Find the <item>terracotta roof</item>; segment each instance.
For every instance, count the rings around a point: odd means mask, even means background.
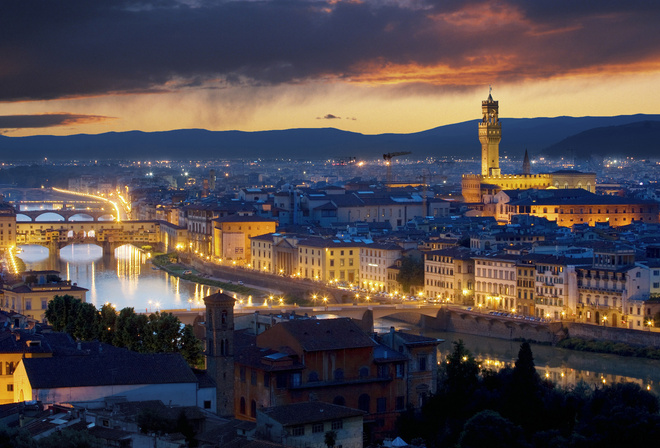
[[[266,218],[259,216],[252,215],[246,216],[231,215],[229,216],[213,219],[213,221],[222,223],[245,222],[276,222],[278,221],[270,218]]]
[[[279,324],[300,343],[304,350],[309,352],[314,351],[332,350],[348,348],[372,347],[377,344],[366,334],[349,318],[340,318],[338,319],[306,319],[286,321]]]
[[[293,426],[348,418],[361,416],[366,413],[360,410],[332,404],[316,401],[310,401],[266,408],[259,411],[267,415],[284,426]]]

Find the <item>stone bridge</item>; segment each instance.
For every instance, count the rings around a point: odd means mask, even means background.
[[[156,247],[160,242],[160,227],[157,221],[124,221],[120,222],[108,221],[57,221],[51,222],[38,221],[34,222],[16,222],[16,245],[34,244],[45,246],[52,250],[61,248],[73,243],[84,243],[95,244],[103,247],[105,253],[112,253],[116,248],[126,244],[133,244],[137,246],[151,245]]]
[[[545,323],[495,316],[466,310],[456,306],[438,305],[408,305],[404,304],[386,305],[337,305],[301,307],[291,305],[279,306],[246,306],[237,304],[233,310],[236,316],[257,313],[262,315],[275,314],[279,315],[295,313],[300,316],[348,317],[354,320],[367,332],[373,331],[374,320],[389,317],[429,330],[464,333],[509,340],[527,340],[545,343],[555,343],[563,331],[562,322]],[[204,321],[204,309],[194,309],[190,310],[167,310],[175,315],[184,323],[198,324]]]
[[[29,210],[31,211],[21,210],[16,212],[17,217],[22,215],[28,217],[31,221],[17,221],[20,222],[38,222],[37,218],[45,214],[55,214],[60,216],[67,222],[72,222],[71,218],[75,216],[90,218],[94,221],[98,221],[102,218],[102,221],[112,221],[116,220],[116,212],[113,208],[111,211],[101,210],[92,210],[74,209],[66,208],[68,209],[50,210]],[[78,223],[82,221],[74,221]]]

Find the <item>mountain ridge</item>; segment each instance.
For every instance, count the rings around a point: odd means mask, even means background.
[[[0,155],[5,160],[41,160],[45,157],[51,160],[165,159],[180,160],[190,159],[253,158],[316,158],[356,156],[365,158],[378,157],[387,152],[403,150],[411,151],[415,157],[431,156],[440,157],[462,155],[467,158],[480,156],[480,146],[477,134],[477,119],[406,134],[400,133],[365,134],[328,127],[320,128],[300,128],[260,131],[213,131],[197,128],[150,132],[137,130],[120,132],[115,131],[99,134],[78,134],[66,136],[53,136],[47,135],[20,137],[0,136]],[[503,138],[499,148],[502,156],[521,157],[526,148],[532,155],[563,154],[567,151],[586,157],[607,146],[609,155],[612,143],[626,141],[624,134],[643,133],[643,138],[628,137],[628,141],[636,141],[637,148],[627,147],[620,155],[650,156],[658,153],[653,144],[660,136],[660,115],[637,114],[606,117],[501,118]],[[616,131],[617,138],[603,141],[603,128],[616,128],[628,125]],[[627,126],[645,122],[659,124],[657,126]],[[586,150],[578,150],[575,145],[582,145]],[[576,136],[588,132],[582,138]]]

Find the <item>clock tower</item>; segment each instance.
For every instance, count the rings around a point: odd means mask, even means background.
[[[482,171],[481,173],[483,177],[493,177],[500,176],[499,157],[499,145],[501,138],[501,123],[498,117],[499,110],[498,101],[494,101],[490,92],[487,100],[482,101],[482,108],[483,120],[478,124],[479,133],[479,137],[482,147]]]

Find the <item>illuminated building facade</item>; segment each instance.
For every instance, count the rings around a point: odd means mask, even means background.
[[[472,305],[474,288],[474,262],[472,258],[471,251],[467,248],[456,246],[454,247],[425,253],[425,267],[424,271],[425,295],[429,301],[451,302]]]
[[[482,102],[482,120],[478,125],[478,134],[481,145],[481,174],[467,174],[462,177],[462,194],[465,203],[481,204],[488,201],[489,197],[502,190],[524,189],[571,188],[582,188],[594,193],[596,180],[594,173],[585,173],[569,170],[563,170],[552,173],[538,174],[530,174],[528,171],[529,163],[524,164],[522,174],[502,174],[499,165],[499,146],[502,134],[502,127],[499,118],[499,106],[490,93],[488,99]]]
[[[361,288],[374,292],[387,292],[394,293],[398,289],[391,289],[388,283],[388,268],[394,265],[398,259],[402,256],[403,250],[401,247],[395,244],[372,244],[360,248],[359,257],[360,269],[359,273],[360,277],[360,284]]]
[[[251,244],[250,239],[257,236],[274,233],[278,223],[274,220],[257,216],[247,216],[233,215],[219,218],[213,220],[213,255],[222,259],[251,264]]]
[[[645,312],[645,300],[649,299],[651,272],[648,266],[635,262],[635,248],[623,245],[609,245],[594,251],[593,266],[577,270],[577,281],[578,287],[577,302],[575,306],[576,321],[606,326],[623,327],[640,330],[644,328]]]
[[[8,281],[2,285],[2,296],[0,300],[0,311],[14,312],[22,314],[29,318],[39,322],[46,322],[45,314],[49,302],[56,296],[68,295],[85,302],[87,289],[78,286],[68,281],[60,280],[58,271],[26,271],[20,280],[14,282]]]

